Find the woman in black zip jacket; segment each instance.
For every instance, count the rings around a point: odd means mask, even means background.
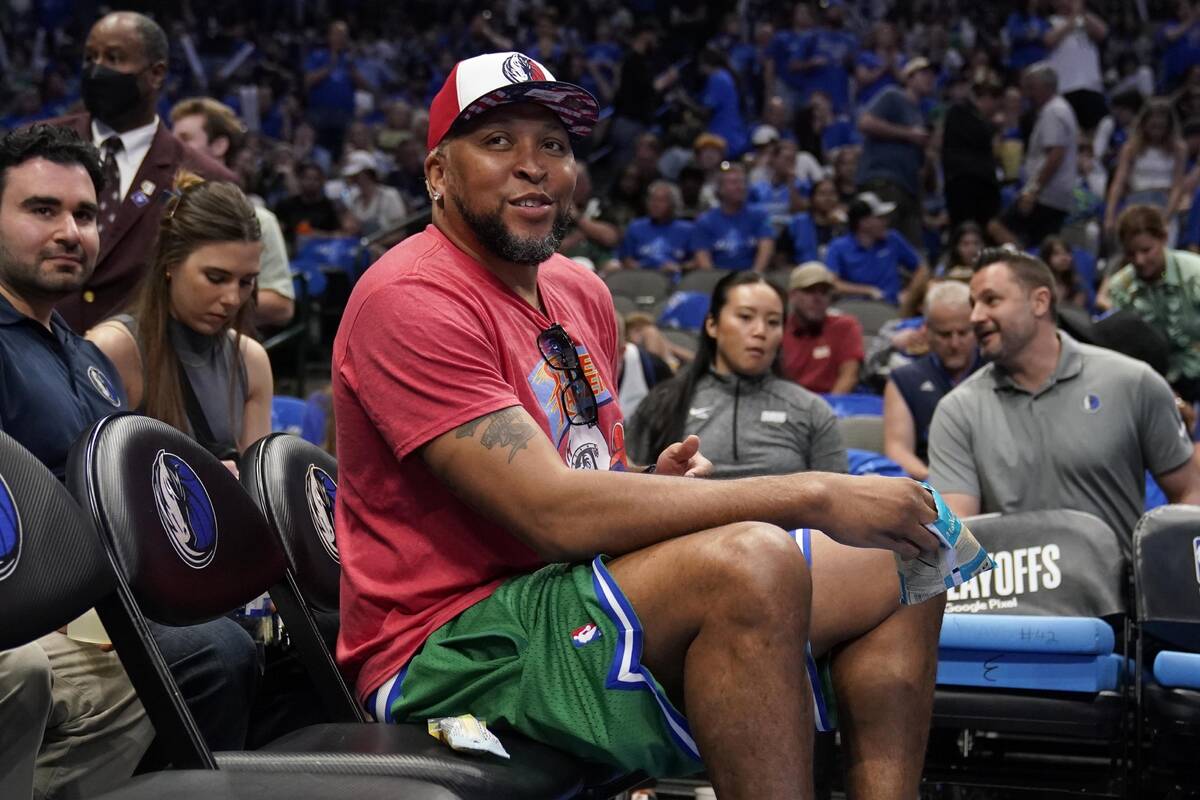
[[[778,375],[777,358],[782,340],[786,308],[784,293],[756,272],[732,272],[715,286],[694,362],[673,378],[651,390],[629,422],[626,443],[634,460],[648,464],[666,446],[694,433],[701,437],[701,450],[714,466],[714,478],[730,478],[813,470],[847,472],[847,458],[833,411],[821,397]]]

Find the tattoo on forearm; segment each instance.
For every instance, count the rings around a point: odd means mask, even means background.
[[[456,429],[456,438],[473,438],[477,429],[486,423],[480,439],[481,444],[489,450],[498,446],[502,448],[510,448],[508,463],[512,462],[518,451],[525,449],[528,442],[537,432],[536,428],[523,419],[523,415],[516,408],[509,408],[468,422]]]

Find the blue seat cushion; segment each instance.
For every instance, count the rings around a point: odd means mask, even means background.
[[[1200,654],[1178,652],[1172,651],[1163,651],[1158,654],[1153,665],[1153,675],[1156,681],[1164,687],[1177,688],[1200,689]]]
[[[989,650],[940,649],[936,683],[946,686],[965,686],[1057,692],[1095,693],[1115,689],[1118,685],[1122,658],[1116,654],[1100,655],[1086,655],[1055,653],[1017,653]]]
[[[989,650],[1017,653],[1063,653],[1087,655],[1101,655],[1114,652],[1115,638],[1111,626],[1098,618],[1050,616],[949,614],[944,618],[939,645],[946,649]]]

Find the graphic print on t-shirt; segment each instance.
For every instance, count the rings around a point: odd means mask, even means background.
[[[585,428],[590,426],[571,426],[564,405],[564,394],[569,400],[570,392],[567,381],[567,372],[551,368],[539,354],[536,365],[526,377],[548,422],[552,441],[561,451],[564,437],[572,427]],[[613,401],[613,395],[600,373],[586,347],[577,344],[575,348],[579,362],[595,396],[597,408]],[[609,458],[608,445],[604,446],[602,457],[600,453],[595,454],[599,464],[607,464]],[[597,432],[596,437],[603,442],[603,436]]]

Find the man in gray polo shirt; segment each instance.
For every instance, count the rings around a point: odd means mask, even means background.
[[[992,361],[949,393],[937,407],[930,432],[930,483],[941,491],[952,510],[961,517],[979,513],[1068,508],[1090,512],[1105,520],[1118,534],[1130,535],[1144,508],[1144,469],[1151,472],[1172,502],[1200,503],[1200,465],[1168,384],[1146,364],[1105,349],[1081,344],[1057,329],[1053,278],[1046,264],[1030,256],[999,249],[984,252],[971,282],[972,321],[982,353]]]

